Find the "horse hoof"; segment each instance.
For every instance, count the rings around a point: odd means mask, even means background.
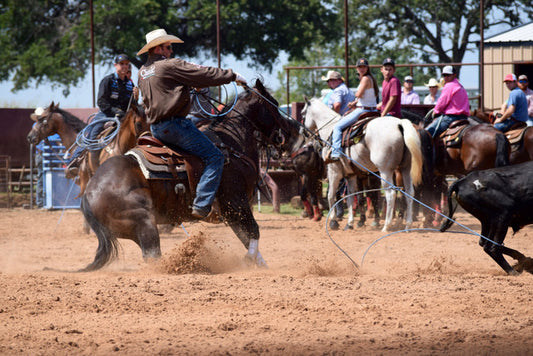
[[[247,253],[244,257],[245,264],[249,267],[253,267],[254,266],[260,268],[268,268],[268,266],[266,262],[262,256],[260,255],[253,255],[249,253]]]
[[[357,223],[358,228],[359,227],[360,228],[364,226],[364,222],[360,221]]]
[[[339,224],[336,220],[332,220],[330,223],[330,229],[334,230],[338,230],[339,228]]]
[[[375,221],[373,223],[372,221],[371,227],[375,228],[379,228],[379,223]]]
[[[353,230],[353,225],[351,224],[347,224],[344,229],[344,231],[351,230]]]

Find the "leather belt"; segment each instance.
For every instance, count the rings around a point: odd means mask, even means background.
[[[363,106],[359,107],[362,108],[364,110],[376,110],[376,107],[370,107]]]

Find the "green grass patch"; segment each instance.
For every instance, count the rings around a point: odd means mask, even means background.
[[[285,215],[300,216],[302,209],[297,208],[295,209],[288,203],[285,204],[281,204],[280,207],[280,214]],[[273,210],[273,206],[270,204],[261,204],[261,213],[270,214],[274,214]],[[254,203],[253,208],[253,212],[258,212],[258,205]]]

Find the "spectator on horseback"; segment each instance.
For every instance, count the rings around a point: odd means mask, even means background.
[[[229,69],[225,70],[219,68],[203,66],[191,63],[179,58],[172,58],[172,43],[184,43],[177,37],[169,34],[163,29],[158,29],[147,33],[146,38],[146,44],[136,55],[148,52],[148,57],[146,62],[139,71],[139,78],[138,82],[143,98],[147,121],[150,125],[153,136],[172,148],[178,148],[188,153],[198,156],[203,160],[205,167],[197,186],[196,193],[192,209],[192,216],[199,219],[205,218],[210,212],[221,178],[224,162],[224,156],[218,148],[187,118],[191,105],[190,89],[222,85],[233,81],[246,84],[246,79],[241,75]]]
[[[509,97],[502,107],[502,116],[497,116],[494,122],[494,127],[500,131],[505,132],[511,129],[511,127],[520,122],[527,123],[528,118],[528,105],[525,93],[518,87],[516,74],[507,74],[504,79],[504,83],[510,91]]]
[[[455,68],[451,66],[444,66],[442,73],[445,83],[441,94],[433,110],[433,114],[434,120],[426,129],[433,137],[437,137],[449,127],[451,123],[458,120],[467,119],[469,114],[469,106],[468,95],[465,89],[458,81]]]
[[[332,133],[332,151],[330,156],[328,162],[338,161],[342,152],[342,133],[344,129],[354,124],[363,113],[373,111],[377,112],[376,108],[379,91],[377,83],[370,70],[367,59],[362,58],[358,60],[357,66],[360,82],[355,95],[355,100],[348,103],[348,107],[355,109],[347,114],[336,123]]]
[[[528,78],[526,75],[523,74],[518,77],[518,84],[519,88],[523,91],[526,97],[528,105],[528,118],[527,125],[529,126],[533,126],[533,90],[528,87],[529,83]]]
[[[393,116],[401,119],[401,85],[399,79],[394,75],[395,71],[395,62],[390,58],[386,58],[383,62],[381,69],[381,72],[384,78],[382,85],[382,101],[377,104],[377,109],[381,111],[381,116]]]
[[[412,76],[409,75],[404,78],[403,88],[401,96],[401,105],[416,105],[420,104],[420,98],[418,94],[413,90],[414,81]]]
[[[439,82],[434,78],[430,78],[429,82],[427,84],[423,84],[429,89],[429,93],[424,99],[423,103],[426,105],[435,105],[438,100],[440,96],[439,90],[440,86]]]
[[[356,99],[352,91],[348,88],[344,82],[344,79],[340,73],[336,71],[328,71],[326,77],[322,76],[322,80],[327,82],[328,86],[333,90],[332,94],[329,97],[327,105],[336,112],[343,116],[349,109],[347,104]]]
[[[92,123],[85,129],[84,134],[88,140],[95,140],[99,134],[103,131],[106,119],[116,117],[120,119],[124,116],[128,108],[134,89],[133,81],[127,77],[127,72],[130,65],[130,58],[125,54],[119,54],[114,61],[115,72],[104,77],[101,81],[99,85],[97,104],[100,110],[94,117]],[[86,150],[78,145],[72,154],[70,162],[65,171],[66,178],[73,178],[78,175],[79,165],[81,161],[81,154]]]

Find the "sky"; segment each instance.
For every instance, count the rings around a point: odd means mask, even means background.
[[[82,84],[76,87],[71,87],[71,93],[67,98],[62,94],[63,87],[51,89],[51,84],[46,83],[36,88],[19,91],[15,93],[11,92],[12,84],[8,81],[0,82],[0,107],[17,108],[34,108],[38,106],[48,106],[52,101],[64,108],[87,108],[92,107],[92,87],[90,71]],[[221,67],[232,69],[240,73],[249,81],[256,78],[260,75],[265,79],[265,85],[272,90],[276,90],[282,85],[277,78],[278,72],[283,71],[283,67],[288,61],[288,56],[283,52],[274,64],[272,72],[250,68],[246,60],[238,61],[232,56],[223,57]],[[461,72],[460,82],[467,88],[478,88],[479,72],[477,66],[464,66]],[[114,71],[114,66],[95,66],[95,95],[97,95],[98,85],[104,76]],[[467,52],[462,63],[469,63],[478,62],[478,50],[474,52]],[[182,58],[190,61],[205,65],[217,66],[216,60],[198,60],[194,58]],[[507,29],[493,29],[489,33],[485,33],[485,38]],[[134,66],[132,77],[136,83],[137,70]],[[416,85],[423,85],[423,83],[416,83]]]
[[[17,108],[34,108],[40,106],[44,107],[49,105],[53,100],[56,104],[59,102],[61,108],[88,108],[92,107],[92,80],[90,72],[89,72],[82,84],[76,87],[71,87],[69,96],[65,97],[62,92],[62,87],[51,89],[51,84],[47,83],[35,88],[19,91],[15,93],[11,92],[12,84],[8,81],[0,82],[0,107]],[[231,69],[243,75],[249,82],[261,75],[265,81],[265,85],[273,90],[278,89],[281,84],[277,78],[277,72],[283,70],[283,63],[287,63],[287,56],[282,54],[276,63],[271,73],[269,73],[265,70],[260,70],[249,68],[246,61],[238,61],[233,57],[222,58],[221,67]],[[98,86],[103,77],[115,71],[113,66],[95,66],[95,97],[98,93]],[[190,61],[204,65],[217,66],[216,58],[214,61],[201,61],[194,58],[182,58]],[[132,77],[135,83],[137,82],[137,68],[132,68]]]

